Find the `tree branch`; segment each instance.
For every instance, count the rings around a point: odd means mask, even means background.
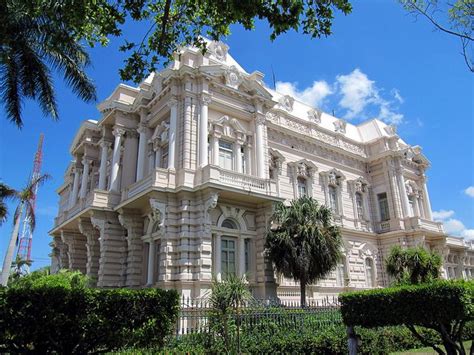
[[[445,354],[440,347],[436,346],[436,344],[432,343],[425,339],[422,335],[417,332],[416,328],[412,325],[406,325],[407,327],[417,339],[421,341],[423,345],[431,347],[439,354],[441,355],[445,355]]]

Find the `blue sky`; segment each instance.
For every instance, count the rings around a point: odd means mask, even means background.
[[[445,221],[445,225],[451,233],[474,238],[474,113],[474,77],[465,66],[457,39],[439,32],[434,32],[431,26],[420,18],[416,23],[395,0],[353,1],[353,13],[348,16],[337,16],[333,29],[334,34],[326,39],[314,40],[294,32],[283,35],[273,42],[269,41],[269,31],[264,23],[258,23],[255,31],[248,32],[237,26],[232,28],[232,33],[225,41],[230,47],[230,54],[249,72],[258,70],[264,73],[266,82],[272,86],[272,67],[280,89],[355,123],[375,117],[398,122],[398,133],[408,144],[419,144],[432,164],[428,172],[431,203],[437,219]],[[57,211],[57,197],[55,190],[62,182],[65,169],[70,159],[69,146],[82,120],[100,118],[95,104],[85,104],[75,97],[60,79],[55,81],[61,118],[58,123],[43,117],[36,103],[27,102],[24,108],[25,127],[21,131],[4,119],[4,112],[0,111],[0,179],[17,189],[24,185],[30,173],[33,157],[40,132],[45,133],[43,171],[52,175],[53,179],[39,191],[37,206],[37,223],[32,252],[35,268],[49,264],[48,254],[50,238],[47,231],[53,227],[53,219]],[[109,47],[91,49],[93,67],[88,72],[97,85],[99,101],[105,99],[120,82],[118,72],[125,56],[116,50],[121,41],[113,40]],[[10,237],[12,222],[10,218],[0,229],[0,256],[2,260]],[[131,34],[143,33],[144,28],[129,25],[125,32]]]

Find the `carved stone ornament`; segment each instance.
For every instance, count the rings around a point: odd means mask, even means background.
[[[317,124],[321,123],[321,121],[322,111],[318,109],[312,109],[307,112],[309,121]]]
[[[219,194],[216,192],[212,192],[204,204],[204,212],[206,224],[210,224],[211,223],[209,211],[210,209],[214,209],[217,205]]]
[[[344,134],[346,133],[346,126],[347,122],[343,120],[338,120],[333,123],[335,128],[335,132],[336,132]]]
[[[159,226],[160,231],[164,225],[166,206],[166,204],[155,199],[150,199],[151,212],[148,216],[150,222],[149,225],[149,233],[157,222]]]
[[[288,95],[287,95],[280,97],[279,102],[280,106],[286,110],[286,111],[290,112],[293,110],[294,98]]]
[[[218,41],[213,41],[209,46],[210,51],[218,60],[222,61],[226,61],[226,59],[229,47],[222,42]]]
[[[235,66],[232,66],[226,70],[224,74],[226,82],[226,86],[227,85],[236,89],[238,88],[241,83],[242,83],[243,79],[241,74]]]

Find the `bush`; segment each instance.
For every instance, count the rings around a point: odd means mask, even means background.
[[[164,337],[172,332],[178,312],[178,294],[174,291],[167,291],[156,289],[133,290],[127,289],[117,289],[105,290],[86,288],[87,279],[77,273],[66,272],[56,275],[26,277],[9,288],[0,288],[0,352],[61,353],[83,353],[114,350],[123,347],[144,346],[163,347]]]
[[[385,326],[406,325],[413,334],[420,333],[414,326],[420,326],[432,329],[438,332],[442,342],[448,353],[454,353],[461,350],[463,336],[469,331],[472,338],[472,323],[470,323],[474,318],[474,282],[459,281],[439,281],[427,284],[402,286],[376,290],[353,292],[341,295],[341,310],[344,323],[349,326],[360,326],[369,328]],[[424,337],[425,345],[429,345],[435,348],[440,341],[434,342],[430,339]]]

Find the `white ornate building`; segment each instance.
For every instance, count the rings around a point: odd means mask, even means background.
[[[101,119],[84,121],[71,144],[70,152],[73,158],[66,171],[63,184],[57,191],[60,197],[59,210],[52,233],[52,264],[54,269],[63,268],[76,269],[85,273],[101,287],[139,287],[152,286],[178,289],[184,296],[199,297],[209,288],[213,276],[222,278],[229,273],[246,274],[256,297],[299,297],[297,284],[277,276],[263,255],[265,235],[274,202],[290,200],[306,193],[331,207],[344,238],[344,260],[330,277],[309,288],[310,298],[336,294],[344,289],[365,288],[387,285],[388,279],[383,267],[384,260],[391,246],[398,244],[406,246],[420,245],[439,251],[445,258],[445,277],[470,277],[474,275],[474,247],[463,240],[446,236],[441,224],[433,221],[425,173],[429,163],[418,146],[409,146],[397,134],[395,128],[374,119],[356,126],[265,87],[261,72],[247,73],[228,53],[228,47],[224,43],[212,42],[206,55],[193,48],[184,49],[169,68],[151,76],[136,88],[121,84],[99,107]]]

